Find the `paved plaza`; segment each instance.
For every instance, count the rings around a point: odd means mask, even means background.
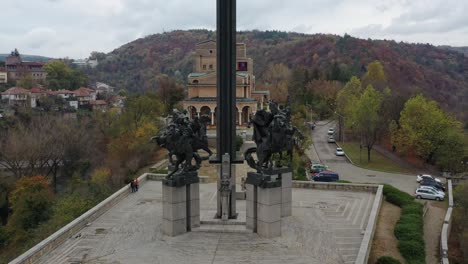
[[[148,181],[143,184],[138,193],[130,194],[97,219],[54,250],[40,259],[39,263],[53,264],[58,263],[136,263],[282,263],[354,263],[357,255],[375,195],[371,193],[306,189],[293,189],[293,215],[282,220],[282,236],[274,239],[265,239],[245,229],[244,224],[226,228],[232,233],[219,232],[219,228],[204,223],[209,222],[216,210],[216,184],[200,184],[201,214],[202,226],[193,232],[175,237],[164,236],[162,232],[162,194],[161,181]],[[245,201],[238,201],[239,223],[245,220]]]

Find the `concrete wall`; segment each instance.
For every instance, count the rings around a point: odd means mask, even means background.
[[[293,188],[306,188],[315,189],[330,190],[353,191],[361,191],[368,192],[377,193],[379,186],[379,185],[367,184],[363,184],[341,183],[337,183],[329,182],[331,183],[323,182],[300,181],[293,181]]]
[[[444,264],[449,264],[448,253],[448,241],[450,233],[451,227],[452,218],[453,204],[453,190],[452,181],[448,179],[448,187],[449,203],[449,207],[446,214],[444,219],[444,223],[442,228],[441,235],[440,249],[441,263]]]
[[[168,175],[166,174],[162,174],[148,173],[144,173],[141,177],[145,176],[148,179],[146,180],[161,181]],[[199,176],[200,183],[208,183],[209,181],[209,177],[207,176]]]
[[[51,235],[29,250],[10,262],[10,264],[20,264],[24,263],[31,264],[37,261],[42,256],[53,250],[71,236],[75,234],[89,223],[96,219],[130,193],[130,189],[129,185],[126,185],[118,191],[85,213]],[[138,178],[140,185],[145,183],[148,174],[144,174]]]

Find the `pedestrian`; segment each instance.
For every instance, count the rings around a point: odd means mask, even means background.
[[[137,193],[139,185],[138,180],[138,178],[135,178],[134,181],[135,190]]]
[[[134,182],[132,179],[130,182],[131,191],[132,193],[135,192],[135,187]]]

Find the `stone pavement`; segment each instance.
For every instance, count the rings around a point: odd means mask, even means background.
[[[39,262],[48,264],[63,263],[136,263],[303,263],[354,263],[356,258],[375,195],[371,193],[305,189],[293,189],[293,215],[282,220],[282,237],[271,239],[264,239],[253,233],[192,232],[176,237],[164,236],[162,232],[162,217],[161,182],[149,181],[142,185],[139,192],[129,195],[78,233],[74,235],[49,254],[42,257]],[[202,221],[210,218],[216,207],[216,184],[200,184]],[[245,210],[245,201],[238,201],[238,211]]]

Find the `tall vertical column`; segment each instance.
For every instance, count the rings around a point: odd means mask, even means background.
[[[220,167],[220,176],[218,179],[218,197],[217,217],[220,218],[224,215],[223,219],[228,218],[234,218],[237,216],[235,202],[235,171],[233,163],[236,161],[235,142],[236,128],[236,112],[235,108],[236,96],[236,10],[236,0],[217,0],[217,103],[217,157],[214,163],[223,163]]]

